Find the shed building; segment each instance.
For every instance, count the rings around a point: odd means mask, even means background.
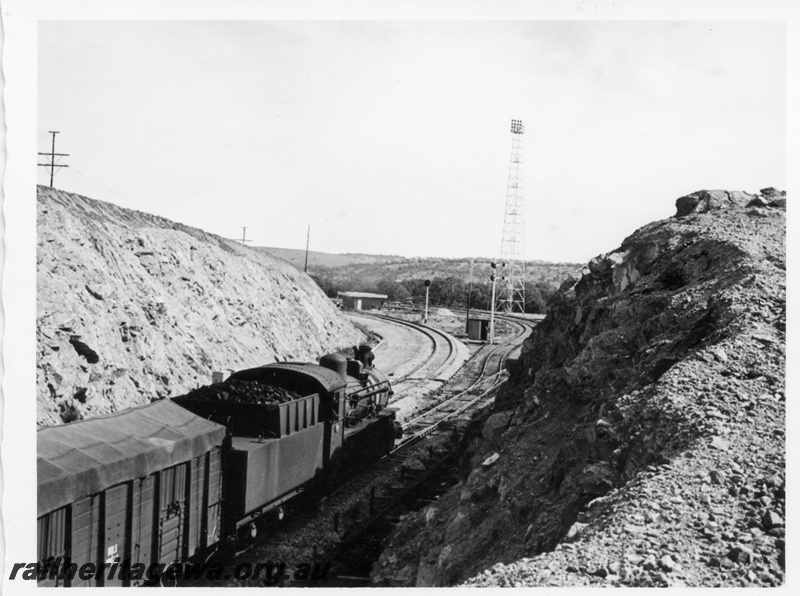
[[[490,321],[487,319],[470,318],[467,323],[468,337],[471,340],[484,341],[488,340]]]
[[[338,292],[338,296],[342,301],[342,307],[346,310],[364,310],[381,309],[388,297],[388,295],[359,292]]]

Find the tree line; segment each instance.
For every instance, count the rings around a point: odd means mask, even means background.
[[[390,301],[405,301],[409,299],[416,304],[424,304],[425,296],[425,278],[413,278],[398,280],[385,277],[376,281],[361,281],[347,279],[330,271],[320,270],[309,274],[329,297],[335,298],[338,292],[355,291],[385,294]],[[462,277],[452,276],[432,277],[429,292],[430,306],[451,308],[467,308],[468,304],[472,308],[489,310],[491,305],[491,284],[490,280],[467,282]],[[526,281],[525,286],[525,313],[545,313],[548,300],[555,292],[555,288],[550,284],[540,281]]]

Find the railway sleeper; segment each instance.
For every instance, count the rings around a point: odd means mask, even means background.
[[[429,457],[421,460],[421,464],[425,467],[426,471],[430,467],[441,464],[442,458],[440,457]]]
[[[426,456],[421,461],[425,469],[417,470],[400,465],[401,485],[385,485],[380,487],[382,495],[376,494],[377,488],[373,487],[370,491],[368,517],[343,535],[338,547],[324,557],[326,561],[336,562],[337,572],[352,577],[354,582],[364,573],[362,565],[371,565],[381,550],[382,541],[394,525],[398,523],[407,511],[415,510],[434,502],[443,494],[452,483],[439,473],[446,468],[447,464],[458,452],[454,451],[445,451],[429,448]],[[446,427],[453,428],[457,426],[450,422]]]
[[[347,575],[339,574],[337,577],[338,582],[343,583],[342,587],[370,587],[372,584],[372,580],[369,576]]]
[[[405,482],[408,480],[412,481],[418,478],[424,474],[426,470],[421,470],[411,469],[403,467],[401,468],[400,477],[401,482]]]

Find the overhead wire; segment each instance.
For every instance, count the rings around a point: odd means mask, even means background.
[[[70,169],[83,177],[93,183],[114,195],[129,204],[139,208],[144,211],[148,209],[141,205],[130,199],[123,196],[102,184],[92,178],[79,170],[73,166],[70,166]]]
[[[150,209],[128,198],[123,196],[87,175],[76,168],[70,167],[73,171],[100,187],[119,198],[123,201],[138,208],[146,213],[151,213]],[[235,238],[225,238],[225,239],[241,243],[241,239]],[[253,242],[252,240],[248,239],[247,242]],[[251,229],[249,225],[247,229]],[[251,228],[256,230],[259,228]]]

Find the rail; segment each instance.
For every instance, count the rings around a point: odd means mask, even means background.
[[[394,384],[421,379],[428,380],[435,380],[452,365],[457,355],[457,350],[454,339],[448,334],[423,324],[405,320],[395,317],[373,313],[360,313],[361,316],[387,321],[397,325],[412,328],[427,337],[432,342],[432,350],[430,356],[420,364],[404,374],[394,378]],[[444,343],[446,348],[442,349]]]

